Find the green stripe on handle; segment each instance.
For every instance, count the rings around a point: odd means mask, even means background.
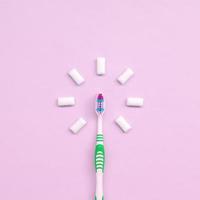
[[[96,136],[96,141],[99,142],[103,142],[104,140],[104,138],[102,134],[100,134]]]
[[[97,197],[95,195],[95,200],[97,200]],[[102,197],[102,200],[104,200],[104,197]]]
[[[105,156],[104,149],[104,145],[100,144],[97,144],[95,150],[95,163],[96,173],[98,169],[101,169],[103,173],[104,171]]]

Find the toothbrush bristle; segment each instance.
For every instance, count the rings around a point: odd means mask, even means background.
[[[96,102],[97,104],[96,108],[96,112],[99,114],[102,114],[104,111],[104,99],[102,94],[100,94],[102,93],[98,94]]]

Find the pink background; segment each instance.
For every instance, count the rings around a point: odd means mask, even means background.
[[[94,97],[97,92],[103,91],[107,102],[104,125],[106,154],[105,189],[105,200],[200,200],[200,95],[199,91],[200,79],[200,40],[199,15],[200,5],[199,0],[134,0],[103,0],[99,1],[89,0],[31,0],[0,0],[0,90],[1,94],[0,111],[0,200],[86,200],[94,198],[95,182],[95,174],[93,164],[93,159],[96,129],[96,117],[94,111]],[[119,85],[115,79],[127,66],[133,67],[136,76],[124,86]],[[77,67],[86,79],[86,83],[78,88],[67,75],[67,71],[72,67]],[[88,120],[87,126],[77,135],[72,135],[67,128],[81,115]],[[95,60],[96,56],[105,56],[107,60],[107,74],[103,77],[95,76]],[[132,124],[133,128],[129,134],[123,134],[113,121],[120,113]],[[67,108],[60,108],[56,106],[56,97],[72,95],[78,99],[75,107]],[[145,100],[144,108],[128,108],[124,106],[126,96],[142,96]]]

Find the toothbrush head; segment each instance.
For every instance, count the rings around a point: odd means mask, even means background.
[[[103,96],[100,92],[97,96],[96,103],[96,111],[98,115],[102,115],[104,113],[105,105]]]

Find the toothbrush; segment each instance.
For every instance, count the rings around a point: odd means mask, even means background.
[[[102,94],[98,94],[96,101],[96,105],[97,121],[97,131],[96,142],[95,155],[95,159],[96,177],[96,187],[95,200],[104,200],[103,187],[103,183],[104,165],[105,159],[104,146],[103,139],[104,141],[103,134],[102,125],[104,109],[104,99]]]

